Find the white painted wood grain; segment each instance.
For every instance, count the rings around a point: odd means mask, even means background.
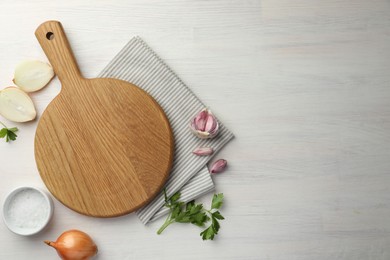
[[[329,0],[258,0],[160,1],[154,0],[88,1],[28,1],[15,0],[0,2],[0,84],[4,87],[11,84],[13,69],[18,62],[27,58],[46,59],[33,34],[38,24],[48,19],[57,19],[63,22],[83,74],[89,77],[96,75],[132,36],[138,34],[148,42],[238,137],[217,156],[229,160],[229,170],[215,179],[218,191],[226,194],[226,204],[222,211],[226,217],[217,240],[213,242],[200,241],[197,227],[181,225],[171,226],[159,237],[155,233],[161,221],[144,227],[134,215],[111,219],[98,219],[82,216],[69,210],[56,201],[54,218],[49,228],[37,236],[26,238],[13,235],[0,223],[0,259],[56,259],[56,253],[42,243],[42,239],[54,239],[65,229],[78,228],[92,234],[101,249],[98,259],[236,259],[307,260],[311,259],[390,260],[390,72],[390,2],[385,0]],[[33,154],[34,123],[16,125],[21,129],[18,140],[12,144],[0,143],[0,196],[2,200],[9,190],[20,185],[34,185],[44,187],[36,169]],[[32,95],[40,114],[61,87],[56,79],[48,88]],[[208,204],[209,196],[202,199]]]

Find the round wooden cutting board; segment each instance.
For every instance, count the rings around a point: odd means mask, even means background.
[[[162,188],[169,174],[172,165],[174,141],[171,129],[166,116],[157,102],[143,90],[127,82],[115,79],[87,79],[82,77],[62,27],[58,21],[48,21],[39,26],[35,33],[38,40],[62,84],[61,92],[49,105],[44,112],[37,127],[35,139],[35,157],[40,175],[50,192],[66,206],[82,214],[98,217],[110,217],[123,215],[134,211],[153,199]]]

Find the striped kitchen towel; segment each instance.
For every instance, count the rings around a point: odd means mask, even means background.
[[[116,78],[131,82],[148,92],[158,102],[165,112],[170,122],[172,128],[175,141],[175,149],[173,165],[169,178],[165,186],[169,197],[179,190],[181,191],[183,201],[189,201],[209,192],[214,189],[214,185],[206,166],[207,162],[210,160],[210,156],[197,156],[191,153],[196,147],[203,146],[208,146],[213,148],[217,152],[227,143],[233,138],[233,134],[220,122],[220,131],[216,138],[204,140],[198,138],[193,135],[189,129],[189,121],[196,113],[206,107],[183,82],[155,53],[140,37],[133,37],[126,45],[103,70],[98,77],[107,78]],[[141,222],[145,224],[167,213],[164,207],[164,197],[161,192],[149,204],[138,210],[137,214]]]

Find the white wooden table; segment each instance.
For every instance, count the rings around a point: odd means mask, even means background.
[[[0,259],[57,259],[55,251],[42,243],[43,239],[54,239],[63,231],[73,228],[84,230],[94,238],[100,248],[99,259],[255,259],[290,260],[367,259],[390,260],[390,2],[385,0],[255,0],[161,1],[155,0],[107,1],[103,0],[29,1],[1,1],[0,8],[0,87],[12,85],[13,70],[18,62],[27,59],[46,59],[34,35],[35,28],[44,20],[57,19],[63,23],[83,74],[87,77],[94,77],[133,35],[140,35],[161,56],[236,135],[236,139],[217,156],[229,160],[229,170],[215,178],[217,191],[225,193],[226,203],[222,211],[226,218],[216,241],[201,241],[198,227],[187,225],[172,225],[159,237],[155,233],[163,220],[143,226],[134,214],[114,219],[101,219],[86,217],[73,212],[55,200],[54,218],[46,230],[34,237],[21,237],[11,233],[0,221]],[[20,127],[18,140],[9,145],[0,139],[0,200],[15,186],[32,185],[45,188],[36,169],[33,152],[33,140],[37,122],[16,124],[3,120],[7,125]],[[32,95],[39,115],[61,88],[57,79],[46,88]],[[211,195],[201,199],[208,204]]]

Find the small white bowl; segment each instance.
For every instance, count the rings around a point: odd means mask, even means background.
[[[19,235],[28,236],[36,234],[45,228],[49,222],[53,214],[53,208],[54,208],[52,200],[45,192],[37,188],[31,187],[19,187],[10,192],[5,199],[3,206],[3,219],[9,230]]]

